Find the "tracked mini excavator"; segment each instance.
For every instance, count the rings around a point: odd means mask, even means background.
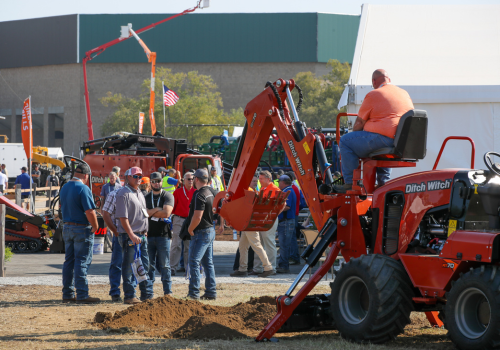
[[[403,332],[412,311],[424,312],[433,326],[445,326],[453,343],[461,349],[492,349],[500,347],[500,206],[500,165],[493,162],[491,156],[500,154],[489,152],[484,155],[486,170],[474,169],[474,142],[466,137],[449,137],[443,144],[433,169],[396,178],[379,187],[375,187],[376,167],[414,167],[426,154],[427,115],[425,111],[412,110],[401,116],[393,147],[377,150],[361,161],[359,168],[355,170],[352,190],[344,194],[334,193],[334,183],[320,138],[307,132],[298,115],[303,97],[294,81],[280,79],[273,83],[268,82],[264,90],[247,105],[244,112],[247,121],[233,166],[233,172],[227,191],[219,192],[214,201],[214,211],[221,215],[237,230],[265,231],[270,229],[285,204],[285,196],[264,197],[247,190],[272,130],[276,129],[282,141],[319,232],[315,242],[306,248],[302,255],[305,266],[285,294],[276,298],[277,314],[257,337],[256,341],[272,341],[274,333],[337,329],[345,340],[364,343],[385,343]],[[436,169],[443,148],[449,138],[469,140],[472,146],[471,169]],[[331,267],[340,253],[345,260],[331,285],[331,294],[308,295]],[[329,246],[326,260],[295,294],[297,287],[310,267],[314,267]],[[298,89],[300,100],[296,109],[291,94],[293,88]]]

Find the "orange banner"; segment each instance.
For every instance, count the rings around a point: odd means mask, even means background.
[[[143,130],[144,120],[144,114],[145,113],[141,112],[139,114],[139,134],[142,134]]]
[[[22,113],[22,123],[21,127],[22,139],[25,151],[28,158],[31,159],[32,157],[33,142],[32,131],[32,119],[31,111],[30,98],[27,98],[24,102]]]

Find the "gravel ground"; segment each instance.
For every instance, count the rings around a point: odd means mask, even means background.
[[[255,277],[251,276],[244,278],[239,277],[221,276],[216,277],[216,283],[219,284],[223,283],[232,284],[277,284],[290,285],[295,279],[296,275],[289,274],[291,275],[276,275],[264,278]],[[13,285],[33,285],[62,286],[62,279],[60,275],[53,276],[45,275],[46,276],[34,277],[10,277],[0,278],[0,286]],[[88,275],[88,284],[108,284],[109,280],[107,276],[98,276]],[[185,277],[175,276],[171,278],[173,284],[188,284],[189,282]],[[317,285],[328,285],[331,281],[331,279],[327,281],[324,279]],[[160,277],[156,277],[155,282],[157,283],[161,283]],[[304,282],[307,282],[308,274],[304,278]]]
[[[21,286],[26,285],[62,286],[62,278],[60,272],[64,258],[64,254],[15,254],[12,268],[8,269],[8,277],[0,278],[0,286],[15,285]],[[289,286],[297,276],[297,273],[279,275],[275,275],[265,278],[260,278],[256,276],[250,276],[245,278],[237,277],[230,277],[226,268],[225,273],[217,272],[216,266],[216,282],[219,284],[225,283],[230,284],[276,284]],[[234,254],[238,246],[238,241],[214,241],[214,255],[220,256],[220,254]],[[88,275],[88,282],[93,285],[104,284],[109,284],[109,280],[107,274],[107,266],[105,266],[105,273],[101,274],[92,274]],[[19,265],[17,269],[31,272],[32,276],[23,276],[9,277],[9,272],[13,270],[16,264],[16,260]],[[189,282],[186,278],[178,274],[172,277],[172,283],[177,285],[188,284]],[[110,254],[96,256],[96,264],[104,261],[109,264]],[[329,273],[327,282],[324,277],[318,285],[328,285],[331,281],[333,277]],[[308,280],[309,274],[304,275],[304,282]],[[161,283],[159,275],[154,282]],[[36,266],[40,264],[48,267],[46,268]],[[52,268],[58,264],[58,269]],[[48,269],[51,265],[52,269]],[[232,260],[230,264],[232,267]]]

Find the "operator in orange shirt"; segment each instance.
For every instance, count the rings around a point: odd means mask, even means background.
[[[353,127],[353,132],[345,134],[340,140],[341,164],[345,184],[333,186],[336,193],[344,193],[352,189],[353,171],[359,166],[359,159],[368,157],[370,153],[382,148],[394,146],[394,138],[399,121],[402,115],[414,108],[411,98],[406,91],[392,84],[387,72],[382,69],[376,69],[372,75],[372,85],[374,90],[367,94],[359,110],[357,119]],[[379,186],[390,180],[391,168],[377,168],[377,182]]]

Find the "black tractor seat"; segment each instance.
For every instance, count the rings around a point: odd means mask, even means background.
[[[424,159],[426,152],[427,128],[428,123],[426,111],[413,109],[407,112],[401,117],[397,128],[394,140],[394,147],[388,147],[379,149],[369,154],[369,157],[375,160],[397,160],[412,161],[422,159]]]

